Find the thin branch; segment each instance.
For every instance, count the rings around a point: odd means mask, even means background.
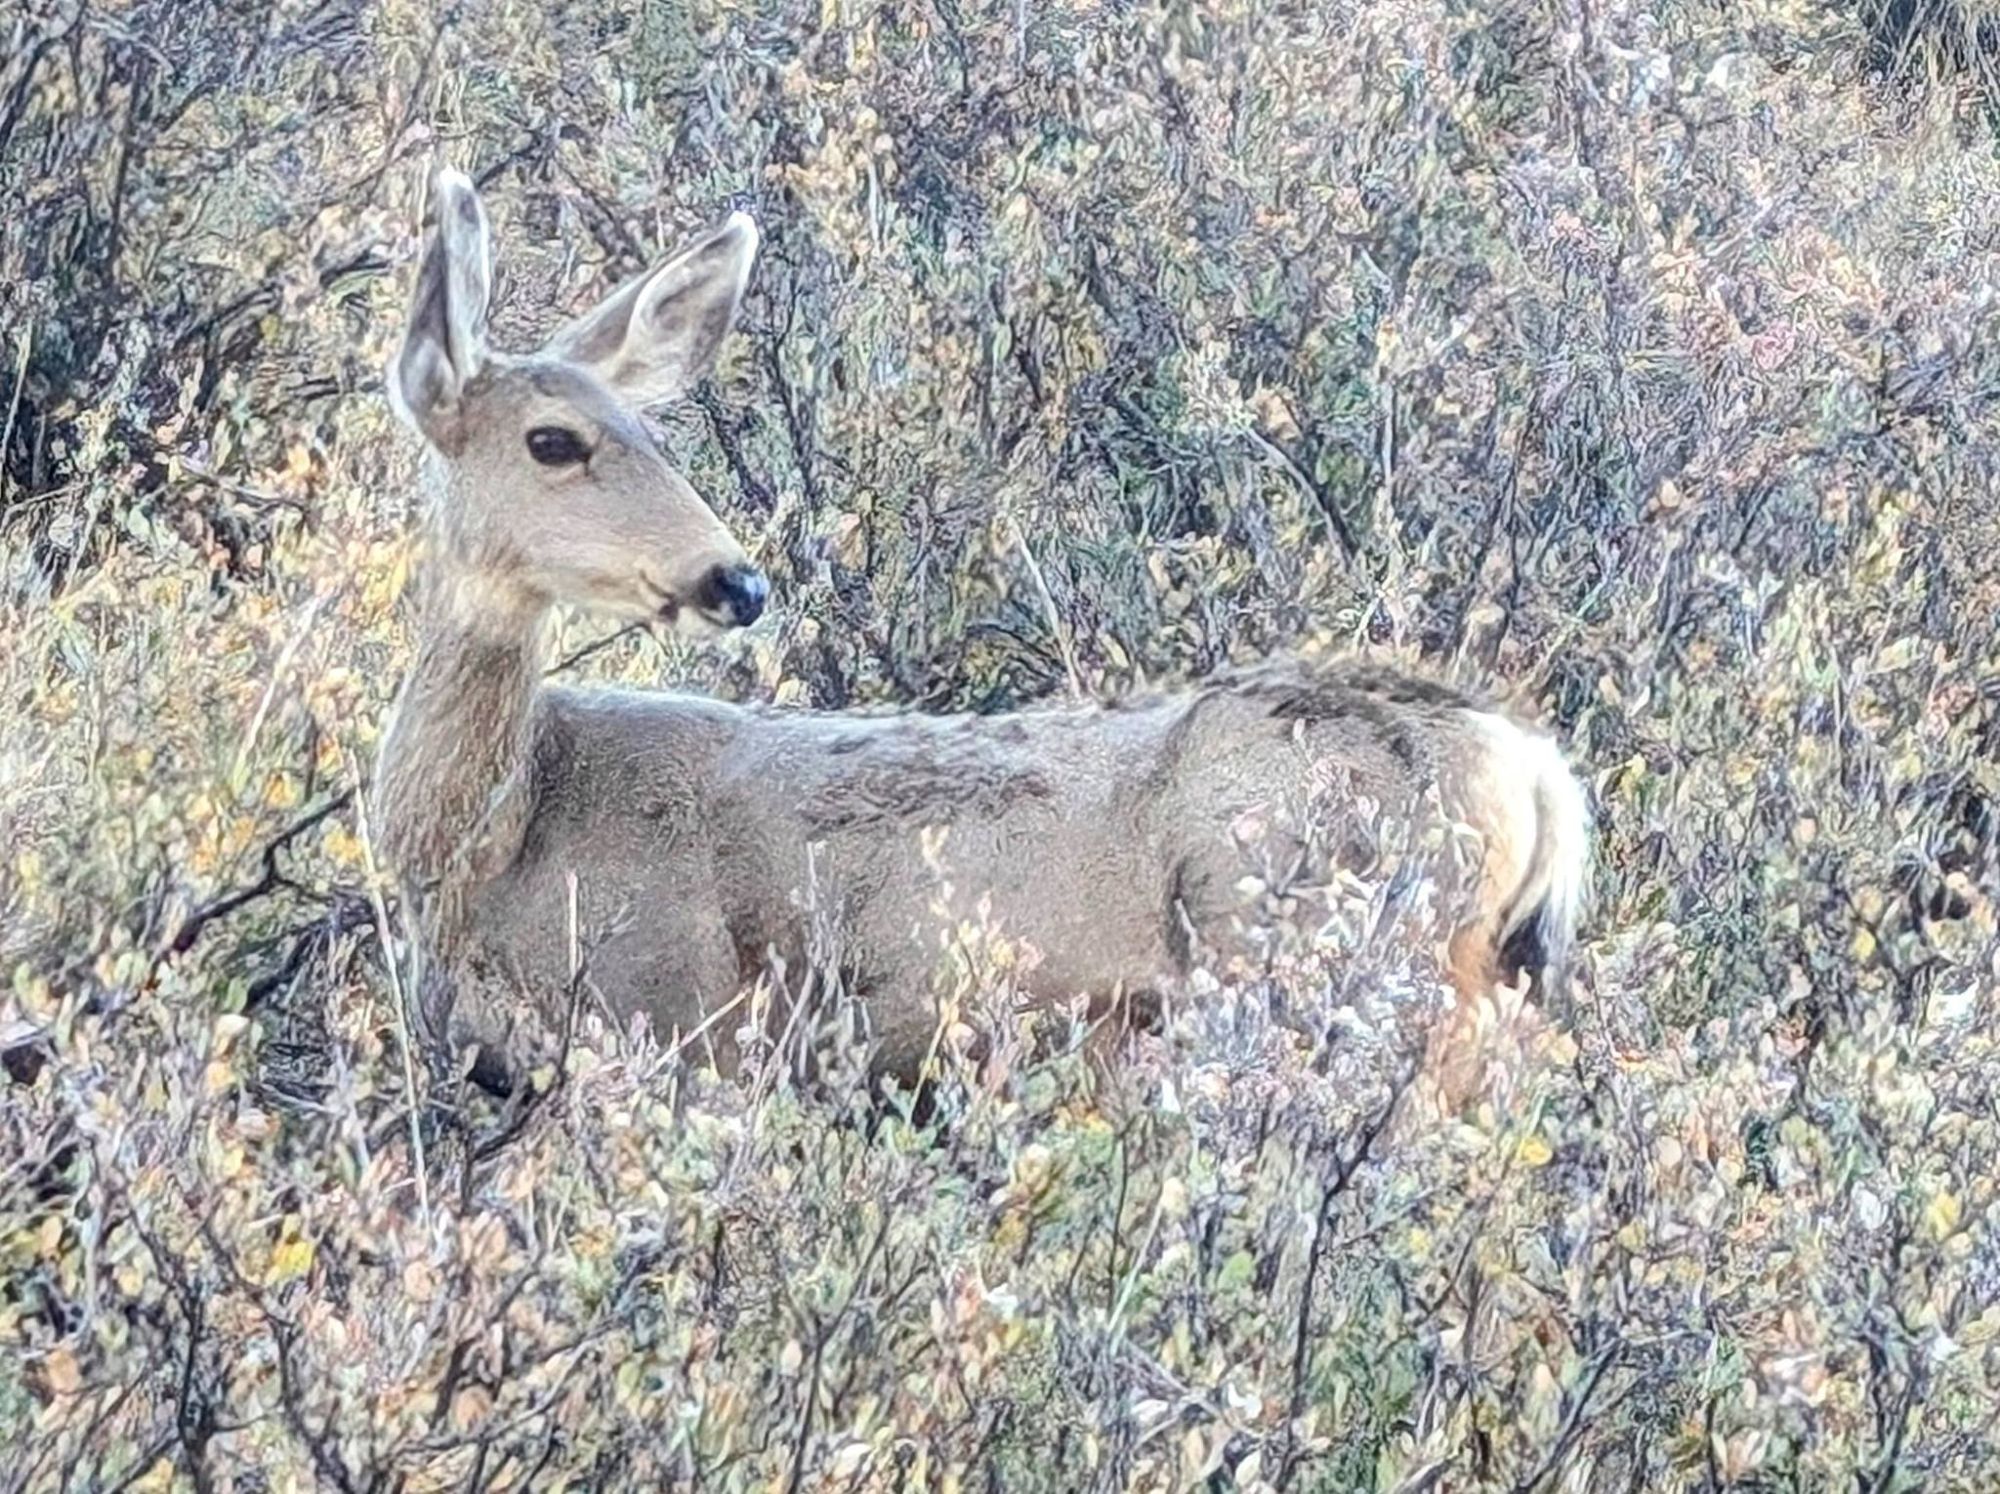
[[[255,883],[217,898],[191,913],[183,923],[168,947],[167,953],[177,955],[187,952],[209,924],[228,916],[287,882],[277,865],[277,856],[301,835],[317,826],[352,802],[355,794],[350,789],[314,809],[289,826],[266,844],[261,853],[263,872]]]
[[[1593,1361],[1589,1375],[1571,1400],[1563,1425],[1542,1461],[1531,1474],[1514,1485],[1514,1494],[1532,1494],[1556,1472],[1580,1435],[1584,1417],[1603,1378],[1621,1356],[1624,1346],[1620,1342],[1600,1351]]]
[[[409,1131],[420,1205],[427,1220],[430,1216],[429,1191],[412,1053],[414,1030],[410,1009],[410,996],[401,975],[390,935],[391,926],[382,894],[382,880],[377,865],[365,809],[357,792],[358,782],[350,792],[354,797],[369,894],[376,913],[378,934],[397,1010],[403,1075],[409,1114]]]
[[[0,508],[5,505],[6,456],[11,444],[12,435],[33,344],[34,326],[29,322],[22,335],[12,391],[4,424],[0,426]]]
[[[1244,432],[1252,444],[1262,454],[1280,466],[1312,501],[1324,516],[1330,533],[1349,562],[1358,559],[1361,551],[1359,541],[1332,496],[1322,491],[1287,453],[1256,429],[1252,428]]]
[[[1013,530],[1016,544],[1045,610],[1048,622],[1060,652],[1073,696],[1081,701],[1087,694],[1077,663],[1070,636],[1041,568],[1028,542],[1025,531],[1019,520],[1009,516],[1009,522]]]
[[[274,665],[238,749],[231,775],[232,780],[240,780],[275,699],[281,682],[287,675],[330,592],[321,591],[314,596],[293,628]]]
[[[615,631],[581,647],[545,670],[544,677],[552,677],[611,647],[626,637],[649,628],[649,620],[641,619],[626,624]]]
[[[1393,1118],[1414,1078],[1414,1069],[1407,1069],[1399,1078],[1381,1107],[1366,1121],[1354,1149],[1343,1158],[1336,1149],[1336,1168],[1323,1189],[1307,1260],[1307,1268],[1295,1324],[1289,1425],[1295,1428],[1304,1408],[1306,1378],[1311,1356],[1310,1330],[1317,1280],[1328,1246],[1328,1229],[1336,1202],[1341,1198]],[[1288,1485],[1298,1463],[1293,1433],[1288,1431],[1287,1444],[1277,1483],[1280,1490]]]
[[[162,452],[161,455],[175,455],[181,475],[254,506],[264,508],[280,507],[289,509],[303,516],[310,516],[312,509],[303,501],[249,487],[226,478],[192,463],[177,454]]]

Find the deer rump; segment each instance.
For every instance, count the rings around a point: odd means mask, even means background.
[[[1244,877],[1291,871],[1309,883],[1338,866],[1366,875],[1380,859],[1371,805],[1392,823],[1437,808],[1472,831],[1469,865],[1440,899],[1433,933],[1458,991],[1556,973],[1576,927],[1588,854],[1582,794],[1553,743],[1466,694],[1407,675],[1354,664],[1329,669],[1284,662],[1225,675],[1192,692],[996,716],[872,716],[747,707],[678,694],[549,688],[537,696],[529,800],[517,848],[469,900],[459,992],[476,987],[455,1031],[486,1050],[480,1071],[492,1078],[522,996],[549,1008],[583,990],[622,1020],[643,1012],[663,1040],[699,1029],[725,1069],[736,1062],[734,999],[778,956],[791,973],[831,953],[865,1012],[877,1070],[908,1077],[932,1046],[938,1021],[934,985],[951,928],[986,911],[998,933],[1031,946],[1039,957],[1020,984],[1031,999],[1112,998],[1172,988],[1203,951],[1256,955],[1257,916],[1244,902]],[[1431,869],[1452,883],[1448,856]]]

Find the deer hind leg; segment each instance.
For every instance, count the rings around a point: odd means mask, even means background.
[[[1453,1010],[1432,1028],[1425,1065],[1447,1114],[1460,1109],[1505,1076],[1501,1061],[1523,1021],[1524,983],[1507,983],[1503,949],[1515,923],[1535,910],[1520,905],[1530,895],[1542,829],[1536,794],[1527,786],[1510,749],[1522,734],[1508,722],[1480,715],[1477,745],[1471,754],[1461,814],[1481,840],[1481,857],[1469,916],[1455,928],[1445,946],[1445,966],[1455,997]]]
[[[1483,1087],[1491,1038],[1504,1010],[1505,995],[1500,991],[1494,920],[1484,912],[1458,928],[1445,948],[1445,969],[1454,997],[1451,1008],[1430,1027],[1424,1066],[1443,1111],[1452,1114],[1464,1108]]]
[[[1142,1036],[1160,1032],[1164,1018],[1164,1001],[1161,991],[1148,986],[1135,989],[1122,989],[1105,999],[1091,1004],[1089,1029],[1082,1048],[1086,1061],[1099,1071],[1101,1078],[1108,1080],[1118,1077],[1129,1064]]]

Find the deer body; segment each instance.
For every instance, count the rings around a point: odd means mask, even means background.
[[[421,935],[459,1003],[460,1032],[504,1052],[508,1014],[524,997],[550,1003],[584,980],[621,1018],[644,1012],[662,1037],[703,1027],[776,957],[799,969],[819,919],[867,1012],[881,1068],[908,1073],[933,1042],[933,988],[946,930],[985,901],[999,930],[1039,952],[1025,988],[1050,1000],[1160,990],[1185,975],[1197,947],[1232,948],[1242,935],[1245,826],[1264,826],[1266,857],[1366,863],[1372,851],[1358,839],[1311,847],[1287,829],[1365,802],[1406,815],[1429,793],[1476,832],[1481,848],[1465,914],[1437,930],[1461,991],[1558,959],[1579,913],[1588,831],[1580,793],[1552,743],[1454,690],[1381,669],[1281,664],[1235,673],[1183,693],[984,717],[896,716],[741,707],[684,694],[542,687],[539,634],[555,600],[715,627],[753,621],[765,592],[731,537],[660,457],[625,401],[675,392],[701,371],[733,315],[756,236],[742,218],[609,300],[534,359],[504,360],[484,349],[485,224],[469,183],[447,175],[409,333],[393,375],[399,405],[442,455],[419,649],[385,743],[376,788],[385,850],[418,911]],[[735,1021],[719,1021],[707,1037],[727,1060]]]

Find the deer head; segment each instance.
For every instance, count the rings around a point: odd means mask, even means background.
[[[434,518],[442,567],[485,604],[536,612],[557,601],[624,618],[659,617],[677,626],[726,628],[753,623],[763,609],[769,585],[711,509],[661,453],[639,411],[685,394],[706,373],[735,318],[758,244],[756,224],[741,212],[563,328],[533,355],[506,355],[489,348],[490,238],[486,215],[470,180],[447,170],[435,180],[435,227],[425,249],[406,333],[388,373],[391,398],[400,415],[424,437],[442,464],[445,476]]]

